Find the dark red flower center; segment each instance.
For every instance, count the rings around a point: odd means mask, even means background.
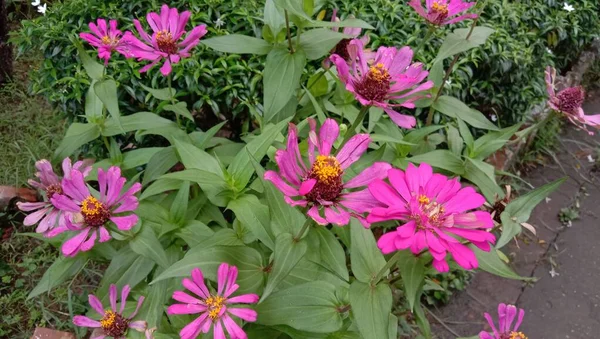
[[[391,77],[388,71],[382,63],[378,63],[371,67],[366,75],[361,81],[355,84],[356,92],[369,101],[384,101],[388,94],[391,83]]]
[[[62,188],[60,184],[55,184],[47,187],[46,190],[47,199],[50,200],[54,194],[62,194],[63,192]]]
[[[97,227],[104,225],[109,219],[111,215],[110,210],[101,202],[93,196],[89,196],[82,202],[81,209],[81,213],[84,219],[86,225]]]
[[[125,318],[121,315],[111,310],[106,310],[104,315],[100,322],[100,323],[105,335],[110,336],[116,338],[123,336],[127,331],[129,323],[129,320]]]
[[[439,2],[440,1],[434,1],[434,2],[431,7],[430,12],[432,19],[433,23],[438,24],[442,24],[444,20],[448,17],[449,12],[447,4]]]
[[[581,86],[576,87],[568,88],[558,93],[556,97],[556,104],[560,111],[571,114],[576,114],[579,108],[582,106],[585,99],[585,92]]]
[[[342,179],[343,171],[339,162],[334,156],[329,156],[319,155],[312,166],[311,170],[307,176],[306,180],[311,179],[316,179],[317,181],[314,187],[306,196],[307,200],[318,203],[320,201],[336,201],[343,189],[343,184]]]
[[[331,54],[336,54],[348,62],[350,57],[348,51],[348,46],[351,41],[351,39],[342,39],[334,48],[331,52]]]
[[[164,30],[156,33],[155,39],[159,50],[167,54],[172,55],[177,54],[178,49],[177,44],[173,38],[172,34],[168,31]]]

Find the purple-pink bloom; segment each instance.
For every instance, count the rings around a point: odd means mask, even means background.
[[[370,223],[391,220],[399,220],[407,223],[385,234],[378,241],[378,247],[386,254],[399,250],[409,249],[416,255],[427,248],[433,257],[433,265],[439,272],[446,272],[450,269],[445,259],[448,251],[458,264],[465,269],[474,269],[478,267],[477,259],[473,251],[461,243],[460,238],[466,239],[483,251],[490,251],[490,244],[495,242],[495,236],[487,231],[495,226],[488,211],[470,211],[481,207],[485,202],[485,198],[476,192],[472,187],[461,188],[460,182],[456,179],[449,179],[442,174],[434,174],[431,165],[423,163],[417,168],[410,163],[405,171],[393,168],[388,171],[389,184],[380,179],[375,180],[369,184],[369,190],[376,200],[385,206],[372,209],[367,219]]]
[[[280,172],[270,171],[265,172],[264,178],[270,181],[284,194],[286,202],[293,206],[310,206],[307,214],[320,224],[324,225],[331,223],[340,226],[348,224],[351,216],[357,217],[367,228],[368,224],[363,215],[376,206],[381,206],[373,198],[365,186],[375,179],[385,177],[387,170],[391,168],[389,164],[382,162],[375,163],[350,180],[344,180],[344,171],[357,161],[367,149],[371,140],[368,134],[358,134],[352,137],[341,149],[336,155],[332,155],[332,147],[339,135],[339,125],[334,119],[327,119],[321,127],[317,136],[315,119],[309,119],[310,130],[308,141],[308,167],[300,154],[298,143],[298,132],[295,124],[290,124],[288,130],[287,149],[276,151],[275,158]],[[320,212],[320,206],[324,209],[324,218]],[[318,154],[314,154],[316,147]]]
[[[160,69],[161,73],[165,76],[169,75],[172,70],[172,64],[178,63],[181,59],[190,56],[189,51],[198,44],[200,40],[207,32],[206,25],[200,25],[195,27],[182,39],[183,36],[186,32],[185,27],[191,15],[190,11],[185,11],[180,14],[176,8],[169,8],[165,3],[161,8],[161,14],[152,12],[147,15],[147,21],[154,33],[151,36],[145,32],[140,23],[136,18],[134,22],[135,27],[143,41],[134,36],[130,39],[131,47],[131,54],[139,60],[146,60],[152,62],[139,70],[142,74],[164,59],[164,63]]]
[[[179,334],[182,339],[194,339],[202,333],[207,333],[213,328],[214,339],[226,339],[224,331],[225,329],[231,338],[242,339],[248,338],[246,334],[240,326],[232,319],[231,314],[247,322],[255,322],[257,318],[257,313],[254,309],[234,307],[238,304],[253,304],[258,302],[259,296],[255,294],[247,294],[230,297],[240,286],[236,283],[238,272],[237,267],[223,263],[219,266],[217,277],[218,287],[216,292],[210,292],[205,283],[202,271],[196,267],[191,273],[191,279],[185,278],[182,282],[183,286],[194,294],[191,295],[183,291],[174,291],[172,298],[181,303],[170,305],[167,310],[168,315],[189,314],[200,314],[197,318],[182,329]]]
[[[480,332],[479,337],[481,339],[527,339],[526,334],[517,331],[522,322],[525,313],[523,309],[517,309],[515,306],[502,303],[498,305],[498,313],[499,327],[497,330],[491,316],[485,312],[484,316],[492,328],[494,334],[492,335],[484,331]],[[518,310],[518,314],[517,321],[511,330],[511,326],[517,314]]]
[[[35,174],[39,181],[31,179],[27,182],[32,186],[44,193],[44,201],[40,202],[18,202],[17,205],[21,211],[32,212],[24,219],[23,224],[26,226],[32,226],[39,222],[36,232],[46,235],[58,225],[64,225],[70,212],[66,211],[62,211],[54,207],[51,202],[51,198],[56,194],[62,194],[61,179],[54,171],[51,164],[48,160],[43,159],[36,162],[35,166],[39,170]],[[86,161],[78,161],[72,166],[70,158],[65,158],[62,163],[63,174],[65,178],[70,178],[71,170],[79,170],[85,178],[91,170],[90,162]]]
[[[95,320],[85,316],[78,315],[73,317],[73,322],[76,326],[101,329],[101,333],[92,339],[103,339],[108,336],[117,339],[122,339],[126,338],[126,334],[129,328],[141,332],[145,332],[147,327],[147,322],[142,320],[136,321],[132,321],[138,312],[144,300],[143,296],[139,297],[135,311],[128,318],[123,315],[130,290],[129,285],[125,285],[121,292],[120,308],[117,311],[117,295],[118,293],[116,285],[112,284],[109,289],[110,308],[104,308],[100,300],[93,294],[88,295],[88,300],[91,307],[101,316],[101,320]],[[152,337],[151,333],[146,331],[146,338],[148,339]]]
[[[78,233],[62,245],[62,251],[65,256],[74,256],[80,251],[88,251],[93,247],[98,237],[100,242],[105,242],[112,239],[106,227],[109,221],[113,222],[119,230],[128,231],[138,223],[138,217],[135,213],[122,214],[126,212],[131,212],[136,210],[138,206],[138,199],[133,195],[141,189],[141,184],[135,182],[125,193],[121,193],[127,178],[122,177],[120,167],[112,166],[106,172],[99,167],[98,172],[98,180],[100,192],[100,197],[92,195],[84,179],[83,173],[77,170],[72,170],[70,178],[62,179],[62,193],[53,195],[51,201],[56,208],[72,213],[65,223],[48,233],[49,238],[66,231],[74,231]]]
[[[555,86],[556,70],[551,67],[547,67],[545,73],[545,78],[547,89],[549,96],[548,105],[554,110],[563,114],[577,127],[587,131],[587,125],[600,130],[600,114],[592,115],[585,115],[582,106],[585,99],[585,92],[581,86],[567,88],[557,93],[555,91]],[[593,132],[588,131],[589,134],[593,135]]]
[[[478,15],[474,13],[470,13],[454,17],[457,15],[467,10],[476,5],[476,2],[467,2],[463,0],[426,0],[426,8],[423,8],[422,4],[422,0],[410,0],[409,5],[422,17],[432,24],[441,26],[456,23],[464,20],[477,18]]]
[[[132,36],[130,32],[127,32],[123,35],[121,31],[117,29],[117,20],[110,20],[108,27],[105,19],[98,19],[96,24],[92,22],[89,23],[89,27],[93,34],[83,32],[80,33],[80,37],[98,49],[98,55],[100,59],[104,59],[106,65],[107,65],[113,51],[115,51],[128,57],[130,57],[129,47],[128,42]]]
[[[395,111],[393,107],[400,107],[415,108],[414,101],[427,96],[419,93],[430,89],[434,86],[432,81],[421,83],[429,73],[423,69],[423,63],[411,63],[413,56],[413,51],[407,46],[398,49],[394,47],[379,47],[373,61],[369,54],[365,53],[362,41],[355,39],[350,42],[347,48],[349,55],[350,64],[340,55],[335,54],[330,57],[337,68],[340,80],[345,84],[347,90],[353,93],[355,97],[361,104],[366,106],[371,105],[383,108],[394,122],[401,127],[409,129],[416,125],[416,119],[412,116],[404,115]],[[400,103],[393,104],[389,101],[400,101]]]
[[[336,46],[332,49],[331,54],[336,54],[340,56],[345,60],[350,61],[350,56],[348,52],[348,46],[351,41],[358,38],[362,43],[364,47],[369,43],[370,39],[369,35],[366,34],[359,38],[362,32],[362,28],[348,27],[343,28],[343,34],[352,37],[340,40]],[[334,9],[332,16],[331,22],[340,22],[340,18],[337,15],[337,9]],[[328,57],[323,62],[323,66],[326,70],[331,67],[331,61]],[[333,32],[339,32],[339,27],[332,27]],[[354,18],[353,16],[349,16],[349,18]]]

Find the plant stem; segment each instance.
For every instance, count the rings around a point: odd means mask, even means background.
[[[434,25],[429,25],[429,28],[425,36],[414,51],[413,55],[418,55],[425,45],[430,39],[432,35],[435,31],[436,30],[436,26]]]
[[[294,242],[298,242],[302,237],[306,231],[313,223],[313,219],[310,217],[309,216],[298,233],[293,239]]]
[[[294,52],[294,50],[292,42],[290,27],[289,22],[289,18],[287,10],[284,10],[285,16],[286,27],[287,37],[289,45],[290,53],[293,54]]]
[[[366,115],[370,107],[371,106],[363,106],[360,111],[357,117],[351,126],[347,131],[341,144],[342,146],[348,142],[352,136],[356,135],[356,129],[360,126],[361,126]]]
[[[168,76],[168,84],[170,99],[172,105],[175,106],[175,100],[172,87],[172,75],[171,72]],[[181,122],[178,114],[174,112],[175,114],[177,123],[180,128],[181,126]]]
[[[106,148],[109,153],[110,153],[111,149],[110,144],[107,137],[105,136],[103,136],[103,140]]]
[[[400,258],[402,252],[398,251],[389,260],[386,264],[377,274],[371,281],[371,286],[377,285],[377,284],[382,278],[386,271],[393,267],[397,262]]]

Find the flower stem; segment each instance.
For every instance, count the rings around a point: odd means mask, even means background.
[[[370,107],[371,106],[363,106],[360,111],[357,117],[354,121],[350,128],[347,131],[341,144],[340,148],[349,141],[351,137],[353,137],[356,133],[356,129],[360,126],[361,126],[366,115]]]
[[[377,284],[382,278],[387,270],[391,269],[398,261],[400,258],[402,252],[398,251],[389,260],[385,265],[377,274],[371,281],[371,286],[377,285]]]
[[[175,100],[173,91],[172,86],[172,76],[171,72],[168,76],[168,84],[170,99],[172,105],[175,106]],[[178,114],[176,113],[175,112],[176,120],[179,128],[180,126],[181,128],[181,122]]]
[[[414,51],[413,55],[418,55],[421,51],[425,45],[430,39],[432,35],[435,31],[436,30],[436,26],[434,25],[429,25],[429,28],[425,36],[421,41],[417,47]]]
[[[293,54],[294,52],[294,50],[292,42],[290,27],[289,22],[289,18],[287,10],[284,10],[285,16],[286,27],[287,37],[289,45],[290,53]]]
[[[107,137],[105,136],[103,136],[103,140],[106,148],[109,153],[110,153],[111,149],[110,144]]]
[[[294,242],[298,242],[302,237],[307,230],[313,223],[313,219],[310,217],[309,216],[298,233],[293,239]]]

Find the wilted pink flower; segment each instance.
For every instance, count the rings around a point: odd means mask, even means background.
[[[141,184],[135,183],[125,193],[121,193],[126,180],[122,175],[119,167],[114,166],[109,168],[107,172],[100,168],[98,170],[98,180],[100,192],[99,198],[92,195],[87,186],[82,173],[77,170],[72,170],[70,178],[62,179],[62,193],[53,195],[51,201],[56,208],[72,213],[70,217],[66,219],[66,223],[49,232],[48,236],[51,237],[66,231],[76,231],[78,234],[66,241],[62,247],[62,251],[65,256],[74,256],[80,251],[88,251],[93,247],[98,236],[101,243],[112,239],[106,227],[109,221],[113,222],[119,230],[129,230],[138,223],[138,216],[132,213],[125,215],[120,215],[121,213],[135,211],[138,206],[138,199],[133,195],[141,189]]]
[[[564,114],[575,126],[587,131],[587,126],[590,126],[600,130],[600,114],[594,115],[585,115],[582,106],[585,99],[585,92],[581,86],[568,88],[561,91],[556,94],[554,85],[556,76],[556,70],[551,67],[547,67],[545,72],[546,76],[545,78],[546,82],[547,90],[549,97],[548,105],[554,110]],[[589,134],[593,134],[593,132],[588,132]]]
[[[242,328],[232,319],[230,314],[248,322],[255,322],[257,318],[257,311],[247,308],[232,307],[236,304],[253,304],[258,302],[259,296],[255,294],[245,294],[229,298],[240,287],[236,283],[238,272],[237,267],[222,263],[219,267],[217,276],[218,286],[216,293],[209,292],[201,270],[196,268],[191,271],[191,279],[185,278],[182,282],[183,286],[194,294],[193,296],[181,291],[174,291],[172,298],[182,303],[170,305],[167,310],[168,315],[181,314],[201,314],[196,319],[184,327],[180,332],[181,339],[193,339],[202,333],[208,333],[212,326],[215,339],[226,339],[223,326],[231,338],[248,338]]]
[[[484,251],[490,251],[490,244],[495,242],[494,234],[486,231],[494,226],[490,213],[485,211],[468,211],[481,207],[486,200],[471,187],[462,188],[457,179],[450,179],[440,174],[434,174],[430,165],[423,163],[417,168],[411,163],[406,170],[392,169],[388,171],[389,184],[380,179],[375,180],[369,184],[369,189],[374,198],[387,207],[373,208],[367,219],[370,223],[391,220],[399,220],[407,222],[395,230],[385,234],[378,240],[378,245],[384,254],[399,250],[410,249],[415,255],[427,248],[433,257],[433,265],[439,272],[446,272],[450,269],[445,259],[448,251],[457,263],[465,269],[474,269],[479,266],[474,252],[460,242],[459,238],[465,238]]]
[[[487,313],[483,314],[493,330],[493,336],[484,331],[480,332],[479,337],[481,339],[528,339],[522,332],[517,332],[520,325],[521,325],[524,315],[524,309],[517,309],[515,306],[502,303],[498,305],[499,325],[499,329],[496,329],[492,317]],[[510,328],[518,312],[518,316],[516,324],[512,330]]]
[[[77,327],[100,328],[101,332],[99,336],[94,336],[93,339],[102,339],[108,336],[117,339],[122,339],[126,338],[126,333],[130,328],[140,332],[145,332],[147,325],[146,321],[132,321],[138,312],[144,300],[143,296],[139,297],[135,311],[130,316],[126,318],[123,314],[130,289],[129,285],[124,286],[121,292],[120,308],[117,312],[117,289],[116,285],[112,284],[109,289],[110,309],[105,309],[99,299],[92,294],[88,295],[89,304],[102,318],[98,321],[85,316],[78,315],[73,317],[73,322]],[[147,338],[152,336],[147,334]]]
[[[455,17],[457,15],[467,10],[476,5],[476,2],[467,2],[463,0],[426,0],[426,10],[422,5],[422,0],[410,0],[409,5],[414,8],[417,13],[432,24],[441,26],[456,23],[464,20],[477,18],[478,15],[474,13],[470,13]]]
[[[393,107],[400,107],[415,108],[414,101],[426,96],[418,93],[433,88],[433,81],[422,82],[429,73],[423,69],[423,63],[411,63],[413,56],[413,51],[407,46],[400,49],[393,47],[379,47],[372,63],[369,56],[364,52],[363,43],[356,39],[350,42],[347,48],[350,58],[350,65],[339,54],[332,55],[331,59],[336,65],[340,79],[345,85],[347,90],[353,93],[358,101],[363,105],[373,105],[383,108],[397,125],[404,128],[413,128],[416,124],[416,119],[411,116],[401,114],[395,111]],[[401,103],[393,104],[388,101],[401,101]]]
[[[164,59],[165,61],[160,70],[165,77],[170,74],[172,70],[171,64],[178,63],[181,58],[190,57],[189,51],[198,44],[200,40],[207,32],[206,25],[200,25],[195,27],[182,39],[183,36],[186,32],[185,27],[191,15],[190,11],[185,11],[180,14],[175,8],[169,8],[166,4],[161,7],[161,11],[160,15],[156,13],[152,12],[147,15],[147,21],[154,33],[151,36],[146,33],[138,20],[134,20],[134,24],[143,42],[135,37],[131,37],[131,54],[139,60],[146,60],[152,62],[141,69],[140,72],[145,72]]]
[[[339,135],[339,125],[334,119],[327,119],[321,127],[317,137],[315,119],[309,119],[310,130],[308,141],[308,167],[304,162],[298,147],[298,133],[295,125],[289,124],[287,148],[276,152],[275,159],[281,172],[269,171],[265,173],[264,178],[272,182],[285,196],[286,202],[293,206],[311,206],[307,214],[318,223],[324,225],[330,223],[342,226],[349,223],[351,215],[357,217],[366,227],[368,225],[362,215],[375,206],[379,206],[366,188],[351,192],[347,190],[364,187],[374,179],[385,177],[387,170],[391,168],[389,164],[381,162],[375,163],[350,180],[343,181],[344,171],[360,158],[367,149],[370,142],[369,134],[357,134],[348,141],[336,155],[331,154],[332,147]],[[321,217],[319,209],[322,205],[324,209],[325,218]],[[314,154],[317,147],[318,155]]]
[[[335,46],[331,52],[331,54],[337,54],[345,60],[350,62],[350,56],[348,52],[348,46],[350,42],[354,39],[358,38],[360,39],[364,47],[369,43],[370,39],[369,35],[366,34],[359,38],[362,31],[362,28],[346,27],[343,30],[343,34],[352,37],[343,39]],[[334,9],[332,17],[331,22],[339,22],[340,18],[337,15],[337,9]],[[323,68],[328,69],[331,65],[331,60],[328,58],[323,61]],[[339,27],[332,27],[333,32],[339,32]],[[349,18],[354,18],[353,16],[349,16]]]
[[[36,232],[46,234],[52,230],[58,225],[64,225],[70,212],[60,210],[54,207],[51,202],[51,198],[56,194],[62,194],[61,179],[54,172],[52,166],[48,160],[43,159],[36,162],[35,166],[39,170],[35,174],[39,181],[29,180],[28,183],[32,186],[44,192],[44,201],[30,203],[22,202],[18,202],[17,205],[20,210],[30,212],[35,211],[27,216],[22,223],[26,226],[31,226],[39,222]],[[78,161],[72,167],[70,158],[65,158],[62,163],[63,173],[65,178],[70,178],[71,170],[79,170],[85,178],[91,170],[88,161]]]
[[[123,35],[121,31],[117,29],[117,20],[109,20],[109,26],[108,28],[105,19],[98,19],[96,24],[92,22],[89,23],[89,27],[93,34],[82,32],[79,36],[93,46],[98,48],[98,57],[105,60],[105,65],[107,65],[113,51],[116,51],[128,57],[130,57],[128,42],[132,36],[130,32],[127,32]]]

